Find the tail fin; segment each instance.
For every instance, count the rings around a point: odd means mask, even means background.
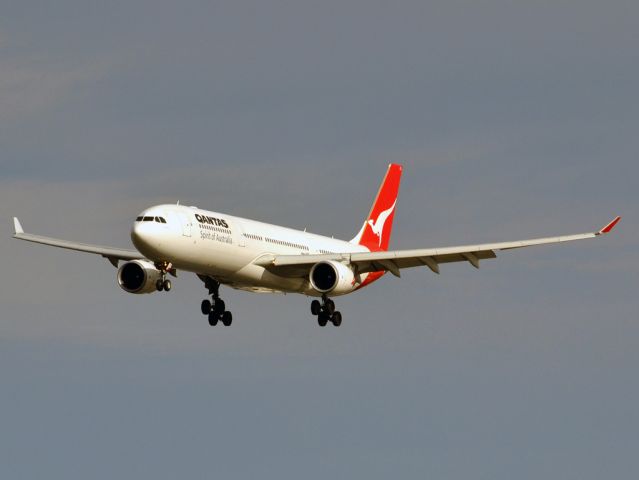
[[[381,185],[370,212],[357,236],[349,242],[361,245],[372,251],[384,251],[388,250],[391,235],[392,227],[402,171],[402,166],[397,164],[390,164]]]

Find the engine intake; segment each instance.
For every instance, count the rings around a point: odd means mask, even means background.
[[[327,293],[342,294],[351,292],[355,287],[355,277],[353,271],[348,267],[340,262],[332,261],[324,261],[318,263],[313,266],[310,272],[309,279],[313,289],[320,293]]]
[[[150,262],[142,260],[135,260],[124,263],[119,269],[117,275],[118,283],[122,289],[129,293],[138,294],[151,293],[156,291],[156,281],[161,278],[161,272]]]

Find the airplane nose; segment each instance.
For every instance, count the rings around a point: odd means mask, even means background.
[[[168,233],[162,223],[158,223],[152,220],[145,220],[141,221],[136,221],[133,226],[131,232],[131,239],[138,251],[149,258],[152,258],[164,255],[167,238]],[[143,216],[144,219],[148,218],[153,219],[158,217]]]
[[[146,222],[136,222],[133,227],[131,233],[131,239],[134,245],[140,250],[146,246],[148,246],[150,242],[150,224]]]

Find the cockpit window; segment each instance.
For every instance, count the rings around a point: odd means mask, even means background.
[[[136,218],[136,222],[142,222],[140,221],[149,222],[154,222],[166,224],[167,222],[163,217],[155,216],[156,217],[148,216],[140,216]]]

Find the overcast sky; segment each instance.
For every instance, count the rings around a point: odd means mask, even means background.
[[[639,4],[635,0],[471,1],[131,1],[59,1],[2,1],[0,24],[0,245],[4,276],[0,277],[0,476],[13,479],[126,478],[372,478],[588,479],[636,477],[639,446],[638,200],[639,156]],[[102,258],[12,241],[11,216],[19,215],[27,232],[130,248],[129,231],[134,217],[149,205],[174,201],[349,239],[358,231],[389,161],[405,165],[392,243],[393,248],[428,247],[591,231],[618,214],[625,216],[614,236],[575,244],[504,253],[478,270],[463,264],[443,266],[440,277],[423,268],[404,272],[336,302],[345,319],[341,328],[318,328],[305,296],[259,296],[223,288],[223,296],[235,316],[232,328],[210,328],[198,309],[206,290],[193,274],[181,273],[170,294],[135,296],[118,289],[113,268]]]

